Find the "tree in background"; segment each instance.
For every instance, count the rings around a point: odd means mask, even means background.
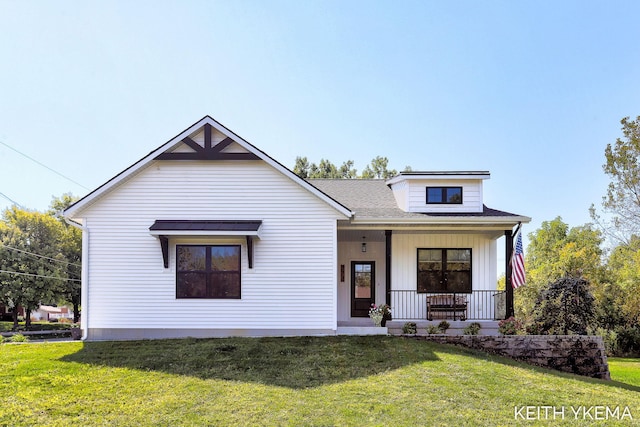
[[[307,158],[297,156],[293,170],[295,174],[304,179],[354,179],[358,178],[369,179],[375,178],[382,179],[388,179],[398,174],[395,169],[388,169],[388,159],[385,157],[378,156],[372,160],[370,164],[366,166],[361,175],[359,177],[356,169],[354,169],[354,160],[347,160],[339,167],[325,159],[321,159],[320,164],[310,163]],[[407,166],[404,171],[411,171],[411,167]]]
[[[14,327],[17,326],[17,306],[23,307],[26,314],[25,318],[26,326],[30,326],[30,318],[29,313],[43,303],[51,304],[60,293],[66,280],[65,272],[63,267],[65,260],[58,243],[63,235],[63,226],[51,216],[40,212],[23,210],[14,206],[4,211],[3,216],[5,223],[0,237],[3,251],[2,264],[3,275],[0,281],[1,290],[5,300],[14,308]]]
[[[354,162],[351,160],[346,161],[338,168],[328,160],[322,158],[318,165],[309,162],[307,158],[297,156],[293,172],[297,175],[304,179],[350,179],[357,178],[357,170],[353,168]]]
[[[82,248],[82,231],[78,228],[70,225],[63,219],[62,212],[74,202],[79,199],[68,192],[59,198],[53,198],[47,213],[58,220],[62,226],[62,235],[59,244],[59,248],[66,261],[66,276],[67,280],[62,284],[61,297],[65,302],[69,302],[73,307],[74,324],[80,321],[81,286],[81,270]]]
[[[640,237],[632,235],[627,243],[621,244],[614,248],[609,257],[608,265],[612,280],[619,289],[612,295],[618,295],[622,294],[622,298],[617,299],[623,311],[623,315],[629,323],[636,324],[640,321]]]
[[[634,121],[627,117],[621,119],[623,137],[617,139],[614,145],[608,144],[605,150],[606,161],[603,167],[604,171],[611,179],[607,190],[607,194],[603,197],[602,204],[605,211],[613,216],[612,224],[602,224],[608,235],[618,241],[628,243],[631,235],[640,235],[640,115]],[[593,205],[590,210],[592,218],[598,223],[602,223]]]
[[[532,321],[534,313],[534,309],[539,297],[551,284],[564,277],[583,277],[595,287],[599,287],[605,281],[606,269],[603,263],[601,246],[603,239],[600,231],[596,230],[590,224],[571,228],[557,216],[554,220],[542,222],[541,228],[528,235],[530,242],[526,250],[527,284],[515,290],[515,307],[517,316],[526,321]]]
[[[595,291],[598,308],[597,315],[606,341],[613,342],[618,354],[640,353],[640,192],[640,115],[633,121],[628,116],[621,120],[622,137],[616,139],[615,144],[607,144],[605,151],[605,162],[602,168],[611,180],[602,201],[604,212],[611,216],[611,220],[604,220],[597,214],[594,205],[590,209],[591,218],[599,225],[614,245],[607,262],[607,266],[610,277],[609,282]]]
[[[362,178],[367,179],[375,178],[380,179],[387,179],[391,178],[396,175],[397,175],[397,171],[394,169],[388,170],[388,161],[387,157],[376,156],[371,162],[370,165],[366,166],[362,173]]]
[[[20,229],[9,223],[4,221],[0,221],[0,303],[6,307],[11,309],[13,316],[14,329],[18,324],[18,309],[23,306],[22,299],[22,283],[16,279],[16,275],[8,272],[16,272],[23,273],[28,267],[23,264],[23,251],[27,251],[26,241]]]

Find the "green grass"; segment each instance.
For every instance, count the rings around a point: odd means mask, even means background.
[[[295,338],[172,340],[125,342],[0,344],[0,425],[25,426],[93,425],[124,426],[254,425],[329,426],[550,425],[548,421],[514,421],[514,407],[526,405],[585,406],[600,405],[629,407],[635,420],[615,422],[554,421],[552,425],[634,425],[640,418],[638,375],[622,373],[635,369],[622,359],[611,359],[615,381],[601,381],[537,368],[478,352],[396,337],[325,337],[321,338]]]
[[[612,379],[628,384],[640,387],[640,358],[615,358],[609,357],[608,361]]]

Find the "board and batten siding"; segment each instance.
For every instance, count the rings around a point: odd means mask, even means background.
[[[495,290],[497,286],[497,243],[491,236],[484,234],[470,234],[409,232],[395,231],[392,235],[392,245],[391,290],[417,291],[417,249],[422,248],[442,248],[463,249],[470,248],[472,252],[472,290]],[[403,306],[418,307],[421,313],[426,313],[425,294],[404,294],[403,298],[412,298],[416,301],[405,301],[401,302],[392,300],[392,308],[399,319],[404,315],[398,311]],[[470,307],[471,312],[481,312],[490,308]]]
[[[342,215],[293,180],[261,161],[208,162],[154,161],[81,212],[85,226],[89,229],[88,306],[86,313],[90,340],[92,330],[146,329],[191,330],[229,330],[230,334],[251,335],[252,330],[285,330],[330,331],[336,329],[336,269],[337,251],[336,222]],[[227,244],[241,244],[241,299],[176,299],[176,275],[175,266],[176,244]],[[169,268],[164,268],[159,240],[149,233],[149,227],[158,219],[213,220],[261,220],[260,238],[254,238],[254,261],[252,270],[248,268],[246,241],[244,237],[209,237],[169,238]]]

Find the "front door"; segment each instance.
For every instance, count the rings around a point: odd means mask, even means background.
[[[353,261],[351,264],[351,317],[368,317],[370,306],[375,302],[375,262],[371,261]]]

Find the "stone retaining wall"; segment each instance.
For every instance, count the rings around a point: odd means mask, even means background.
[[[569,335],[563,336],[541,335],[511,336],[465,336],[427,335],[415,337],[440,343],[459,345],[507,357],[530,364],[595,378],[610,380],[610,376],[604,343],[601,336],[585,336]]]

